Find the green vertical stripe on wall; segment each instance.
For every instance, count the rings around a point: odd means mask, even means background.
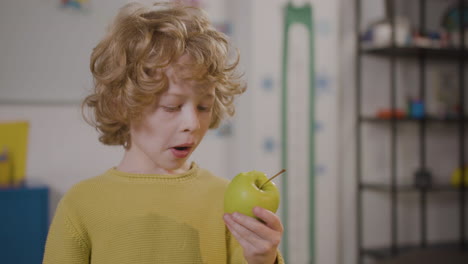
[[[294,7],[292,3],[288,3],[285,10],[283,42],[282,89],[282,116],[281,130],[282,132],[282,152],[281,157],[282,167],[288,170],[288,125],[287,120],[288,98],[288,91],[287,87],[288,79],[288,64],[289,28],[294,24],[301,24],[305,25],[309,33],[309,126],[309,198],[309,263],[315,263],[315,136],[315,90],[314,47],[313,12],[309,3],[301,7]],[[288,185],[289,175],[286,173],[283,177],[282,185],[283,215],[284,234],[283,245],[283,251],[284,257],[287,263],[289,262],[289,245],[288,200]]]
[[[310,174],[309,187],[310,190],[309,195],[309,217],[310,221],[309,225],[310,227],[309,232],[310,254],[310,263],[315,263],[315,199],[315,131],[315,66],[314,45],[315,38],[314,37],[314,31],[312,22],[313,20],[313,14],[312,9],[310,9],[309,24],[310,38],[309,45],[310,49],[309,64],[309,76],[310,80],[309,101],[309,155],[310,159],[309,164],[309,176]]]
[[[281,156],[282,168],[286,170],[282,178],[281,198],[283,207],[282,213],[283,217],[282,222],[283,222],[284,232],[283,236],[284,238],[282,242],[283,246],[283,252],[285,261],[288,263],[289,257],[288,253],[289,247],[289,240],[288,207],[288,172],[288,161],[287,159],[288,155],[287,140],[288,136],[287,131],[287,105],[288,101],[287,92],[287,84],[288,80],[287,77],[288,55],[288,36],[289,31],[288,20],[287,16],[288,12],[287,9],[284,20],[283,48],[283,52],[282,79],[282,108],[281,106],[282,113],[281,132],[282,130],[281,151]]]

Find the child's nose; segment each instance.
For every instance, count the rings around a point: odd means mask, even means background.
[[[184,116],[183,129],[184,132],[190,132],[198,130],[200,127],[200,121],[199,114],[197,110],[197,109],[190,107],[186,112]]]

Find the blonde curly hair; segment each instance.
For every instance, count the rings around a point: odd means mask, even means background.
[[[110,27],[107,34],[94,49],[91,56],[90,68],[94,79],[94,92],[84,99],[82,109],[84,118],[100,132],[99,141],[107,145],[124,145],[127,149],[130,145],[130,123],[139,121],[144,109],[155,102],[158,96],[168,88],[169,81],[165,71],[169,66],[177,66],[176,63],[181,56],[188,55],[191,59],[191,63],[182,68],[190,70],[190,74],[181,78],[202,82],[211,82],[215,87],[215,100],[210,128],[216,128],[225,116],[234,114],[234,98],[245,91],[246,87],[235,70],[239,61],[239,52],[235,49],[236,57],[231,63],[230,59],[231,47],[226,36],[214,28],[202,10],[175,2],[163,2],[148,6],[141,3],[131,3],[122,7]]]

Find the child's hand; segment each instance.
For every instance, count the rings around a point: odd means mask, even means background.
[[[224,220],[228,228],[232,234],[237,240],[242,247],[244,252],[244,256],[249,264],[261,263],[262,264],[274,264],[277,257],[277,248],[281,240],[283,229],[281,222],[278,216],[267,210],[256,206],[253,211],[256,217],[262,220],[264,223],[261,222],[253,218],[240,213],[226,214],[224,216]]]

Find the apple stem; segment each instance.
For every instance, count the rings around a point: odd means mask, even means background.
[[[258,188],[261,189],[262,189],[265,184],[266,184],[278,176],[286,171],[287,170],[283,169],[282,170],[273,176],[271,177],[264,183]]]

